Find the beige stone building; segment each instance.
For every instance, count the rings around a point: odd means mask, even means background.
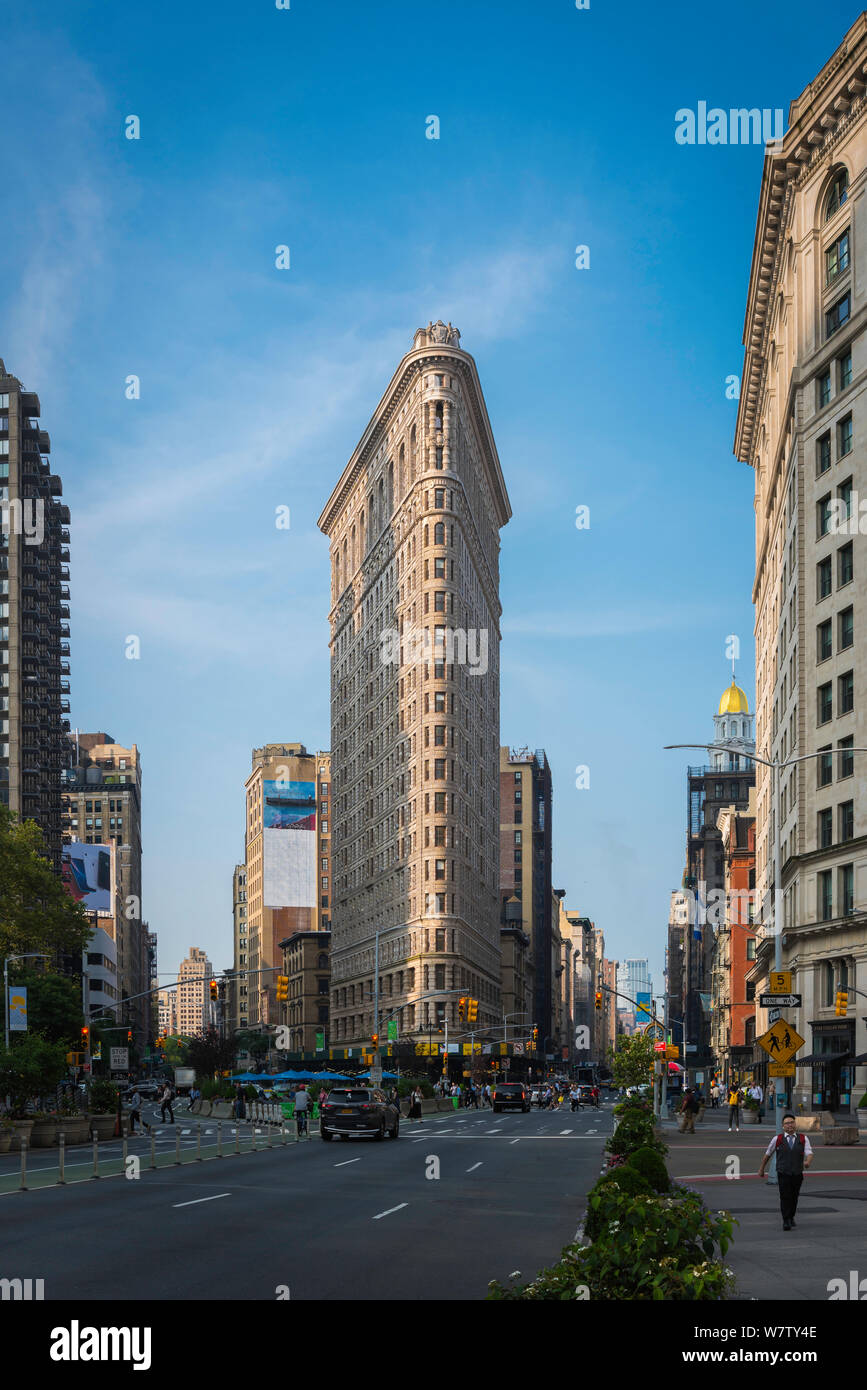
[[[746,350],[734,450],[755,472],[757,748],[761,755],[781,762],[821,752],[822,756],[785,767],[781,777],[780,824],[783,896],[783,957],[804,1004],[787,1015],[807,1042],[799,1057],[796,1093],[818,1108],[848,1109],[866,1089],[867,1069],[852,1060],[867,1055],[864,1001],[851,995],[847,1019],[834,1016],[835,992],[841,985],[867,990],[867,761],[851,749],[867,747],[867,520],[861,499],[867,499],[867,106],[867,15],[861,14],[818,75],[791,105],[788,129],[779,148],[769,145],[765,157],[745,323]],[[757,776],[757,885],[762,896],[773,884],[773,832],[770,774],[759,764]],[[773,955],[771,927],[765,926],[752,979],[759,993]],[[767,1014],[757,1010],[757,1032],[767,1026]]]
[[[246,1024],[237,1026],[278,1025],[285,1021],[283,1010],[276,1000],[276,975],[281,972],[282,957],[281,942],[294,933],[330,929],[332,886],[331,859],[332,822],[331,809],[331,758],[329,752],[308,753],[302,743],[274,744],[253,750],[251,773],[246,782],[245,884],[242,890],[236,874],[232,892],[245,894],[246,940],[240,930],[242,900],[238,897],[235,970],[239,978],[239,991],[246,988]],[[247,958],[243,967],[239,961],[242,954]]]
[[[164,1036],[175,1036],[178,1032],[177,989],[158,990],[158,1024],[160,1033]]]
[[[213,973],[213,967],[204,950],[192,947],[187,958],[180,964],[176,991],[177,1029],[181,1035],[190,1036],[208,1027],[213,1020],[209,986]]]
[[[283,955],[283,972],[287,978],[288,1001],[282,1005],[283,1019],[290,1029],[288,1052],[327,1055],[329,1034],[330,992],[330,952],[331,934],[329,930],[318,931],[297,931],[280,943]],[[321,1046],[317,1047],[317,1039],[321,1039]]]
[[[330,543],[332,583],[331,631],[335,854],[332,924],[332,1043],[347,1045],[370,1039],[377,934],[384,1013],[396,1012],[402,1037],[423,1033],[446,1017],[457,1028],[457,995],[463,991],[479,999],[479,1031],[502,1025],[500,989],[499,810],[499,530],[509,520],[510,508],[475,363],[460,346],[458,330],[439,322],[417,331],[318,520]]]
[[[248,967],[247,875],[245,862],[234,866],[232,882],[233,917],[233,968],[227,974],[226,1030],[229,1037],[248,1026],[249,977],[245,973]]]

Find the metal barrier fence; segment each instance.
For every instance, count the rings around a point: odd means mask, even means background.
[[[95,1134],[91,1146],[77,1146],[68,1152],[63,1133],[58,1136],[57,1160],[46,1167],[32,1168],[27,1160],[33,1155],[26,1139],[21,1140],[19,1168],[0,1174],[0,1195],[62,1185],[67,1186],[114,1176],[139,1177],[143,1172],[197,1162],[219,1160],[251,1153],[272,1151],[319,1135],[319,1124],[309,1119],[306,1134],[302,1136],[297,1123],[281,1119],[278,1125],[276,1121],[263,1131],[256,1131],[255,1123],[245,1132],[237,1122],[229,1122],[229,1134],[224,1136],[224,1121],[217,1120],[215,1142],[202,1143],[202,1126],[198,1126],[195,1138],[184,1143],[180,1130],[176,1131],[174,1149],[164,1148],[157,1152],[157,1136],[151,1131],[149,1146],[144,1150],[130,1147],[130,1134],[102,1143],[119,1147],[119,1153],[100,1158],[100,1141]],[[48,1154],[49,1150],[39,1149],[36,1154],[40,1157]],[[70,1171],[81,1170],[79,1176],[70,1176]]]

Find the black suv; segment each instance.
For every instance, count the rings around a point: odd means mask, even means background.
[[[391,1104],[381,1089],[364,1087],[333,1088],[321,1109],[320,1124],[321,1139],[329,1142],[336,1134],[347,1140],[353,1135],[365,1135],[381,1141],[388,1134],[393,1139],[398,1138],[400,1113],[397,1107]]]
[[[530,1090],[522,1083],[497,1083],[493,1091],[492,1104],[493,1112],[497,1113],[502,1110],[518,1108],[523,1112],[530,1112]]]

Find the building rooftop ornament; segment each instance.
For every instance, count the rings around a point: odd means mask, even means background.
[[[435,324],[430,322],[427,327],[418,329],[414,336],[413,347],[417,348],[436,345],[447,345],[460,348],[460,332],[450,323],[446,325],[439,319]]]
[[[731,686],[726,689],[721,697],[718,711],[719,715],[728,714],[749,714],[748,700],[744,691],[733,680]]]

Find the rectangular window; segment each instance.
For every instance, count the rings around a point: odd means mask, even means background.
[[[852,357],[851,348],[838,359],[838,389],[841,391],[847,388],[851,383],[852,377]]]
[[[832,682],[827,682],[819,687],[817,691],[817,721],[820,725],[829,721],[832,717],[833,712],[832,701]]]
[[[838,779],[854,776],[854,736],[851,735],[843,739],[839,740],[837,745],[839,753],[838,764]]]
[[[748,938],[746,945],[746,957],[748,961],[752,961],[756,959],[756,938]]]
[[[435,488],[435,508],[440,509],[444,508],[444,489],[440,488]]]
[[[851,915],[854,910],[854,866],[850,864],[839,867],[839,898],[841,915]]]
[[[850,414],[837,423],[837,446],[838,460],[851,452],[853,445],[853,424],[852,415]]]
[[[437,591],[434,596],[434,610],[437,612],[446,612],[446,596],[445,592]]]
[[[854,802],[850,800],[838,805],[838,838],[841,842],[851,840],[854,836]]]
[[[851,518],[852,496],[852,479],[850,478],[838,487],[837,493],[838,499],[842,504],[842,508],[837,509],[838,515],[838,519],[841,511],[847,522]],[[835,531],[845,530],[845,527],[835,524]]]
[[[838,677],[838,713],[842,715],[852,711],[854,707],[854,674],[852,670]]]
[[[831,515],[831,495],[827,494],[816,503],[817,516],[817,538],[820,538],[830,533]]]
[[[844,324],[850,319],[850,295],[847,293],[838,300],[825,314],[826,339],[832,336]]]
[[[817,378],[817,394],[818,408],[821,409],[829,403],[831,398],[831,375],[830,370],[826,370]]]
[[[438,780],[443,780],[445,777],[445,759],[436,759],[434,762],[434,778]]]
[[[446,730],[445,726],[438,725],[434,727],[434,744],[437,746],[445,746],[446,742]]]
[[[434,812],[440,814],[444,814],[446,810],[445,801],[447,795],[443,792],[434,792]]]
[[[825,870],[818,873],[818,906],[820,919],[824,921],[831,920],[833,907],[832,890],[832,870]]]
[[[832,590],[832,562],[830,557],[828,557],[817,564],[817,599],[820,600],[828,596]]]
[[[517,829],[514,833],[514,841],[515,845],[520,845],[522,842],[522,831]]]
[[[838,649],[842,650],[852,646],[854,639],[854,610],[851,606],[838,614]]]
[[[329,784],[326,782],[320,782],[320,796],[327,799],[329,792]]]
[[[831,846],[833,842],[833,812],[831,808],[822,809],[818,814],[818,842],[819,848],[827,848]]]
[[[847,228],[825,251],[825,285],[829,285],[849,268],[849,232]]]
[[[515,788],[514,795],[514,799],[516,804],[521,803],[522,799],[522,790],[519,788]]]
[[[853,580],[853,543],[849,542],[838,550],[838,588],[844,586]]]
[[[830,430],[817,439],[817,475],[821,475],[830,469],[832,461],[831,454],[831,439]]]
[[[821,662],[831,657],[832,653],[832,622],[830,618],[817,625],[817,660]]]
[[[443,859],[439,859],[435,861],[435,879],[445,879],[446,875],[446,861]]]
[[[833,761],[831,747],[829,746],[818,751],[822,754],[817,760],[817,772],[818,786],[822,787],[831,783],[833,779]]]
[[[440,990],[445,989],[445,965],[441,964],[437,964],[434,968],[434,988]]]
[[[434,713],[441,713],[446,711],[446,697],[445,692],[438,691],[434,693]]]
[[[445,561],[444,557],[438,557],[434,559],[434,579],[443,579],[446,577],[445,572]]]
[[[435,826],[434,842],[436,846],[445,846],[446,842],[446,827],[442,825]]]

